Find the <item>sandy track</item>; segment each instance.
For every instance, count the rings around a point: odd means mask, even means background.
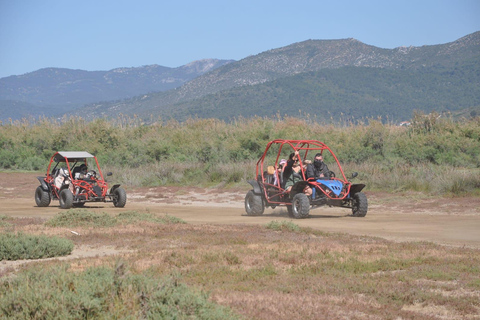
[[[435,199],[423,197],[417,194],[409,194],[397,195],[366,192],[370,202],[367,216],[363,218],[352,218],[348,209],[324,207],[312,210],[310,219],[292,220],[295,224],[328,232],[343,232],[358,235],[375,236],[398,241],[427,241],[449,245],[480,248],[480,198],[471,198]],[[134,189],[127,188],[128,203],[125,208],[116,208],[110,203],[89,203],[85,208],[96,212],[117,213],[124,211],[148,212],[162,215],[166,214],[180,218],[189,223],[200,224],[266,224],[273,220],[291,220],[288,216],[285,208],[267,209],[263,216],[255,217],[246,216],[243,206],[244,191],[228,191],[217,189],[202,189],[190,188],[186,190],[165,187]],[[39,185],[36,179],[36,174],[26,173],[0,173],[0,214],[15,217],[50,217],[63,210],[58,207],[58,201],[53,201],[49,207],[45,208],[36,207],[34,199],[35,188]]]

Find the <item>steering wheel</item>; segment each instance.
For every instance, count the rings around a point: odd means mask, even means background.
[[[335,178],[335,173],[332,171],[330,171],[329,174],[330,174],[330,178]]]

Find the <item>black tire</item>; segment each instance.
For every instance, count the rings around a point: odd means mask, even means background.
[[[38,186],[35,192],[35,201],[38,207],[48,207],[51,201],[50,193],[48,191],[44,191],[41,186]]]
[[[295,218],[293,213],[292,206],[290,205],[285,206],[287,207],[288,216],[291,218]]]
[[[115,207],[118,207],[123,208],[126,204],[127,198],[126,191],[122,188],[118,187],[120,188],[116,188],[113,192],[113,203]]]
[[[258,216],[263,214],[264,210],[265,209],[263,200],[261,196],[259,195],[254,194],[253,190],[250,190],[247,194],[245,198],[245,210],[248,216]]]
[[[294,218],[299,219],[307,218],[309,215],[310,207],[310,203],[308,197],[303,193],[298,193],[293,197],[292,202],[291,210]]]
[[[353,197],[352,216],[357,217],[365,217],[367,213],[368,209],[368,203],[367,198],[365,194],[361,192],[357,192],[359,193],[355,193]]]
[[[60,207],[63,209],[70,209],[73,205],[73,196],[72,192],[68,189],[64,189],[60,192],[59,197]]]

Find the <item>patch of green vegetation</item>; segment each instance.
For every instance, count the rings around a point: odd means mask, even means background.
[[[297,232],[301,231],[301,228],[297,225],[290,221],[270,221],[266,226],[267,229],[271,229],[277,231],[286,231]]]
[[[117,220],[113,217],[105,213],[95,213],[86,209],[71,209],[69,210],[60,212],[52,218],[48,220],[45,224],[50,227],[111,227],[117,224]]]
[[[45,225],[52,227],[94,227],[101,228],[110,227],[118,225],[125,225],[134,224],[140,222],[149,222],[163,224],[170,224],[185,223],[182,219],[166,215],[161,218],[149,213],[139,213],[135,211],[128,211],[120,213],[115,216],[111,216],[106,213],[97,213],[90,211],[87,209],[71,209],[66,211],[61,212],[46,222]]]
[[[223,255],[225,260],[226,260],[228,265],[237,265],[241,264],[241,260],[240,258],[235,252],[231,251],[225,251]]]
[[[7,221],[11,218],[5,215],[0,215],[0,228],[8,228],[12,226],[12,224]]]
[[[0,318],[31,319],[210,319],[240,319],[240,317],[227,308],[217,305],[210,301],[207,294],[192,289],[181,283],[179,278],[175,276],[160,278],[148,272],[144,274],[136,274],[130,271],[124,263],[118,261],[114,268],[106,267],[94,267],[79,273],[71,272],[67,264],[45,268],[36,268],[21,272],[15,277],[11,279],[4,279],[0,286]]]
[[[380,119],[352,119],[348,117],[336,124],[326,123],[310,116],[262,118],[258,117],[237,119],[231,123],[215,119],[190,119],[183,122],[169,121],[146,125],[137,119],[120,118],[115,120],[98,119],[88,122],[80,118],[67,118],[60,120],[43,119],[36,122],[17,122],[7,125],[0,126],[0,167],[9,170],[44,170],[54,152],[58,150],[87,150],[97,156],[104,172],[112,171],[115,182],[131,186],[179,185],[183,186],[244,185],[246,180],[254,178],[256,162],[269,141],[276,139],[318,139],[324,142],[333,150],[340,161],[347,176],[356,171],[360,174],[354,182],[365,183],[368,189],[392,192],[412,190],[437,195],[478,195],[480,188],[480,116],[457,119],[445,114],[415,112],[410,120],[411,126],[400,127]],[[338,174],[333,159],[326,158],[327,166]],[[290,150],[286,150],[282,157],[287,157]]]
[[[168,215],[166,215],[159,217],[149,213],[141,213],[134,211],[128,211],[117,214],[116,219],[117,223],[124,224],[134,224],[141,221],[146,222],[150,222],[164,224],[171,224],[186,223],[185,221],[179,218]]]
[[[4,234],[0,234],[0,260],[38,259],[69,255],[72,252],[74,245],[72,241],[67,239],[56,237],[50,237],[42,235],[28,235],[21,233],[13,234],[15,233],[8,233]]]

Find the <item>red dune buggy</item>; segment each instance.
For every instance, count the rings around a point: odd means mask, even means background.
[[[245,210],[248,215],[261,215],[266,207],[286,206],[290,217],[297,218],[305,218],[309,216],[311,208],[325,205],[348,208],[352,209],[352,217],[364,217],[367,213],[368,208],[367,197],[362,191],[366,184],[353,184],[347,179],[337,158],[328,146],[317,140],[282,140],[278,139],[268,143],[264,152],[257,162],[256,169],[256,179],[247,181],[252,185],[253,189],[248,192],[245,198]],[[336,161],[329,166],[339,173],[339,178],[335,177],[334,171],[329,171],[322,177],[306,175],[312,172],[314,164],[311,159],[317,158],[317,154],[329,158],[329,161]],[[287,188],[286,173],[287,159],[294,162],[289,164],[297,166],[297,180],[293,182]],[[359,174],[353,173],[351,179],[355,178]]]
[[[46,176],[37,177],[40,183],[35,192],[35,200],[38,207],[45,207],[49,205],[52,199],[59,200],[61,208],[68,209],[72,207],[83,207],[86,202],[113,202],[115,207],[124,207],[126,203],[126,191],[118,184],[114,185],[109,191],[106,180],[104,178],[96,157],[85,151],[61,151],[55,153],[52,157],[48,166]],[[111,171],[106,176],[112,176]]]

